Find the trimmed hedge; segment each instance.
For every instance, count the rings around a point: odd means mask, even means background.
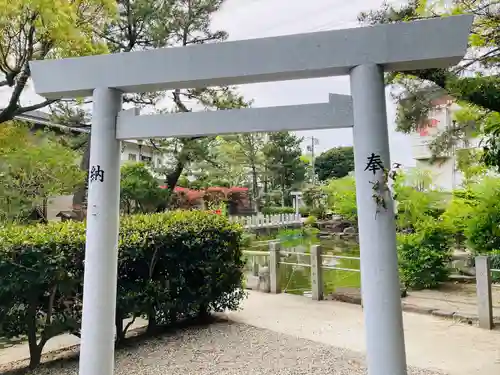
[[[295,209],[292,207],[279,207],[270,206],[262,208],[262,214],[265,215],[288,214],[292,214],[295,213]]]
[[[81,223],[69,222],[57,225],[13,226],[0,229],[0,334],[5,337],[27,336],[31,356],[30,367],[34,367],[39,363],[42,349],[50,338],[65,332],[77,332],[80,324],[85,236],[85,229]]]
[[[161,214],[128,216],[122,218],[119,245],[118,286],[116,323],[117,329],[117,341],[123,339],[127,328],[122,325],[125,318],[146,317],[149,321],[148,330],[153,330],[159,325],[170,325],[181,319],[228,309],[236,309],[244,296],[242,285],[243,258],[240,246],[242,235],[241,227],[228,221],[226,217],[199,211],[177,211]],[[83,266],[85,242],[85,223],[69,222],[24,227],[18,226],[0,229],[0,334],[7,337],[28,336],[31,357],[30,368],[38,365],[43,347],[49,339],[62,333],[80,334],[83,282]]]

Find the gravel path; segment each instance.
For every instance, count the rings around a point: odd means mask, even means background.
[[[241,324],[223,322],[207,327],[187,329],[175,335],[145,341],[133,348],[117,352],[116,375],[233,375],[247,374],[258,375],[292,375],[296,374],[319,375],[352,375],[365,374],[364,361],[362,356],[354,352],[326,345]],[[30,375],[77,375],[77,363],[73,361],[44,366]],[[438,372],[412,369],[410,375],[443,375]]]

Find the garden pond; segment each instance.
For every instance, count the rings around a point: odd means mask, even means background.
[[[359,289],[361,282],[360,277],[359,244],[353,241],[340,239],[336,237],[326,238],[317,238],[299,230],[280,232],[274,240],[279,240],[283,254],[280,266],[280,282],[282,292],[301,295],[309,295],[311,290],[311,274],[309,250],[311,245],[319,244],[322,248],[323,256],[323,272],[324,294],[328,295],[341,289]],[[247,272],[252,272],[254,262],[261,266],[268,265],[268,256],[255,256],[249,255],[247,259]],[[268,251],[269,239],[255,242],[244,250],[263,251]],[[332,269],[327,267],[334,267],[338,269]]]

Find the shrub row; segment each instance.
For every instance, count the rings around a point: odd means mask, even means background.
[[[295,209],[292,207],[281,207],[270,206],[266,207],[262,207],[262,214],[264,215],[268,215],[287,214],[291,214],[295,213]]]
[[[241,248],[242,229],[237,225],[230,223],[226,217],[198,211],[178,211],[160,214],[122,217],[119,244],[118,287],[116,320],[117,340],[123,339],[127,328],[123,323],[126,318],[146,317],[149,322],[148,330],[152,330],[159,325],[169,325],[181,319],[214,311],[237,308],[244,294],[241,287],[243,266]],[[28,336],[31,358],[30,367],[35,367],[40,361],[41,349],[50,338],[63,333],[79,335],[81,318],[83,286],[83,268],[85,241],[85,223],[69,222],[44,225],[8,227],[0,230],[0,333],[7,337]]]
[[[295,214],[295,208],[291,207],[277,207],[269,206],[262,209],[262,214],[266,215],[289,214]],[[301,216],[306,217],[312,215],[317,217],[321,219],[325,217],[326,212],[325,207],[321,206],[322,207],[317,207],[313,208],[309,207],[301,207],[300,212]]]

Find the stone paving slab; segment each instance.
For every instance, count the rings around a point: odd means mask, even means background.
[[[456,284],[448,283],[438,290],[433,290],[411,291],[408,296],[404,300],[404,304],[413,305],[434,310],[452,312],[457,316],[472,316],[477,318],[477,305],[476,288],[475,284]],[[500,288],[493,286],[492,291],[493,312],[494,316],[500,319]]]
[[[432,290],[410,291],[406,297],[402,299],[402,306],[404,311],[425,314],[429,314],[444,318],[453,319],[470,324],[477,324],[478,318],[476,293],[475,284],[451,283],[447,283],[437,290]],[[353,288],[339,288],[336,293],[332,294],[326,298],[344,302],[356,304],[361,304],[361,294],[359,289]],[[492,287],[493,313],[495,322],[500,323],[500,287]]]

